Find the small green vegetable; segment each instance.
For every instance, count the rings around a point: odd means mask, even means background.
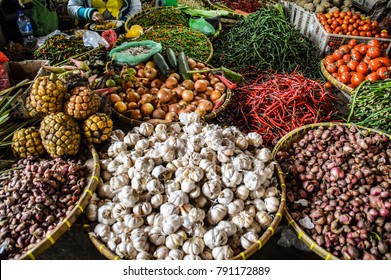
[[[178,53],[178,67],[179,73],[183,80],[190,79],[191,79],[191,75],[188,73],[186,72],[190,70],[190,68],[187,59],[187,57],[183,50]]]
[[[173,69],[177,69],[177,58],[175,53],[172,48],[167,48],[166,51],[166,55],[168,63]]]
[[[168,77],[170,73],[170,68],[166,61],[161,53],[157,53],[153,55],[153,59],[157,66],[159,70],[162,74],[163,76]]]

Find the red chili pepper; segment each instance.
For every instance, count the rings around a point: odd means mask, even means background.
[[[222,83],[230,89],[232,90],[237,88],[237,84],[232,82],[223,76],[219,75],[216,75],[214,76],[221,80]]]

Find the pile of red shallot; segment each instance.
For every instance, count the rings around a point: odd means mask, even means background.
[[[320,127],[307,131],[302,139],[293,144],[285,151],[280,150],[277,154],[277,159],[286,174],[287,190],[287,205],[290,214],[294,220],[304,226],[306,233],[314,239],[318,245],[326,249],[338,258],[347,259],[370,259],[391,260],[391,223],[390,219],[391,201],[390,189],[391,181],[391,141],[387,136],[366,130],[362,130],[352,126],[333,125],[329,127]]]

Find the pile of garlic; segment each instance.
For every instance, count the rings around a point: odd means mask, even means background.
[[[94,232],[109,249],[123,259],[229,259],[252,246],[271,224],[280,204],[280,193],[274,173],[275,164],[272,160],[271,151],[263,146],[261,135],[254,133],[244,134],[234,127],[223,128],[217,125],[203,124],[197,113],[181,114],[180,123],[168,126],[161,124],[154,126],[149,123],[144,123],[125,134],[121,130],[116,130],[111,140],[111,145],[101,159],[101,175],[103,183],[91,200],[86,210],[88,219],[95,225]]]

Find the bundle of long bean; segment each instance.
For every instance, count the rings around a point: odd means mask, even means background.
[[[267,144],[274,144],[281,137],[290,131],[307,124],[330,121],[334,118],[334,113],[331,106],[334,98],[320,83],[295,73],[291,74],[265,73],[259,76],[253,83],[239,87],[235,94],[241,94],[246,96],[246,102],[244,111],[248,112],[245,117],[252,131],[260,133]]]
[[[350,113],[348,118],[348,122],[352,121],[358,124],[369,127],[380,129],[389,133],[391,133],[391,80],[387,80],[383,81],[379,81],[372,83],[365,81],[354,91],[352,101],[349,105],[350,109]]]
[[[302,72],[305,76],[313,78],[321,78],[321,74],[318,66],[320,61],[315,48],[306,37],[301,34],[291,26],[280,9],[282,5],[278,4],[277,5],[263,8],[241,20],[227,32],[221,34],[216,40],[214,44],[214,51],[213,65],[223,65],[236,71],[252,66],[265,71],[272,69],[280,73],[286,72],[291,73],[297,68],[297,72]]]

